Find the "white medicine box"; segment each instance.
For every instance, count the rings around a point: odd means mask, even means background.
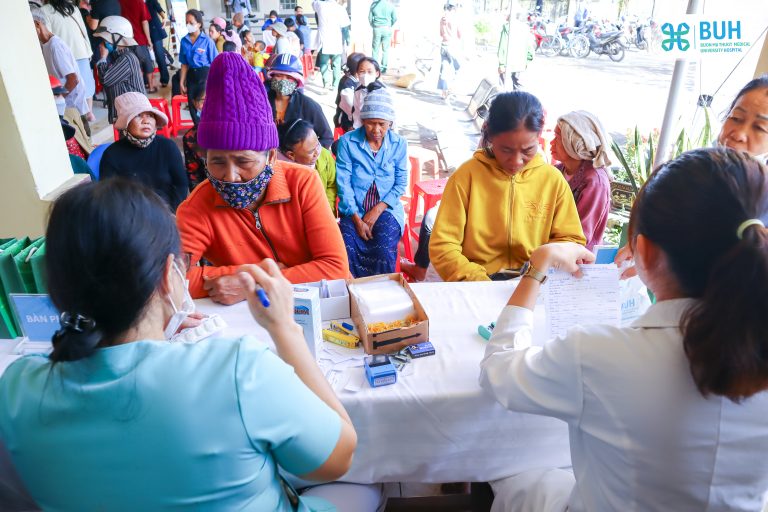
[[[346,319],[350,318],[350,299],[346,281],[342,279],[337,280],[331,280],[325,281],[330,295],[326,298],[320,298],[320,304],[322,319],[323,322],[328,322],[334,320]],[[320,289],[321,283],[319,282],[305,283],[308,286]]]
[[[302,327],[305,340],[311,353],[316,359],[322,345],[322,324],[320,306],[319,289],[303,285],[295,285],[293,289],[294,301],[294,320]]]

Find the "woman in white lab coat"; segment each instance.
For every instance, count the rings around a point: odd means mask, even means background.
[[[530,471],[492,483],[496,494],[493,511],[527,510],[540,512],[548,510],[591,511],[624,510],[661,511],[681,510],[734,511],[760,510],[768,481],[768,341],[768,176],[762,163],[727,148],[691,151],[657,169],[641,191],[632,210],[630,238],[638,274],[658,300],[629,327],[579,326],[540,347],[530,347],[534,304],[544,275],[551,267],[578,273],[578,263],[593,261],[592,254],[578,244],[546,244],[533,252],[529,268],[500,316],[482,364],[480,384],[508,409],[560,418],[569,424],[573,473],[559,469]]]

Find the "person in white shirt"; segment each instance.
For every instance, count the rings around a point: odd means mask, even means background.
[[[77,64],[71,51],[61,38],[53,34],[48,26],[48,17],[39,9],[33,8],[31,12],[39,42],[41,47],[48,74],[56,77],[69,92],[65,95],[66,106],[77,109],[86,128],[86,132],[90,135],[87,116],[90,110],[87,104],[86,89]]]
[[[334,0],[315,0],[312,5],[317,17],[320,52],[318,56],[318,64],[320,68],[324,89],[336,89],[341,77],[341,55],[344,51],[342,36],[342,29],[350,26],[351,22],[347,11]]]
[[[762,508],[763,494],[768,487],[768,392],[768,292],[768,229],[768,169],[745,154],[726,149],[703,149],[689,152],[657,169],[639,193],[632,211],[630,237],[637,274],[658,299],[631,327],[577,326],[541,347],[531,347],[533,310],[541,284],[551,267],[579,275],[579,263],[594,261],[594,256],[582,246],[568,243],[542,245],[532,253],[528,268],[499,318],[481,365],[480,385],[507,409],[562,418],[569,426],[573,473],[558,469],[530,471],[492,483],[496,495],[492,511],[597,511],[620,510],[655,511],[756,511]]]
[[[87,116],[89,121],[95,121],[92,112],[92,98],[95,93],[95,80],[90,63],[93,53],[85,23],[79,9],[76,8],[75,3],[67,0],[46,0],[40,9],[45,14],[48,28],[65,43],[71,51],[78,66],[80,78],[84,82],[86,98],[89,111]]]

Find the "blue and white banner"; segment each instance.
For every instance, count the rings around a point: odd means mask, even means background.
[[[721,17],[701,15],[683,15],[675,17],[659,18],[656,36],[662,54],[675,58],[696,59],[714,57],[728,57],[741,58],[748,50],[762,28],[751,22],[733,17]]]

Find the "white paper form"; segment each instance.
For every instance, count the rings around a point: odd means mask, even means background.
[[[565,334],[568,329],[575,325],[586,325],[599,324],[619,326],[621,306],[619,279],[619,272],[615,264],[605,265],[581,265],[583,277],[576,278],[566,272],[550,270],[546,286],[547,290],[545,299],[548,339]]]

